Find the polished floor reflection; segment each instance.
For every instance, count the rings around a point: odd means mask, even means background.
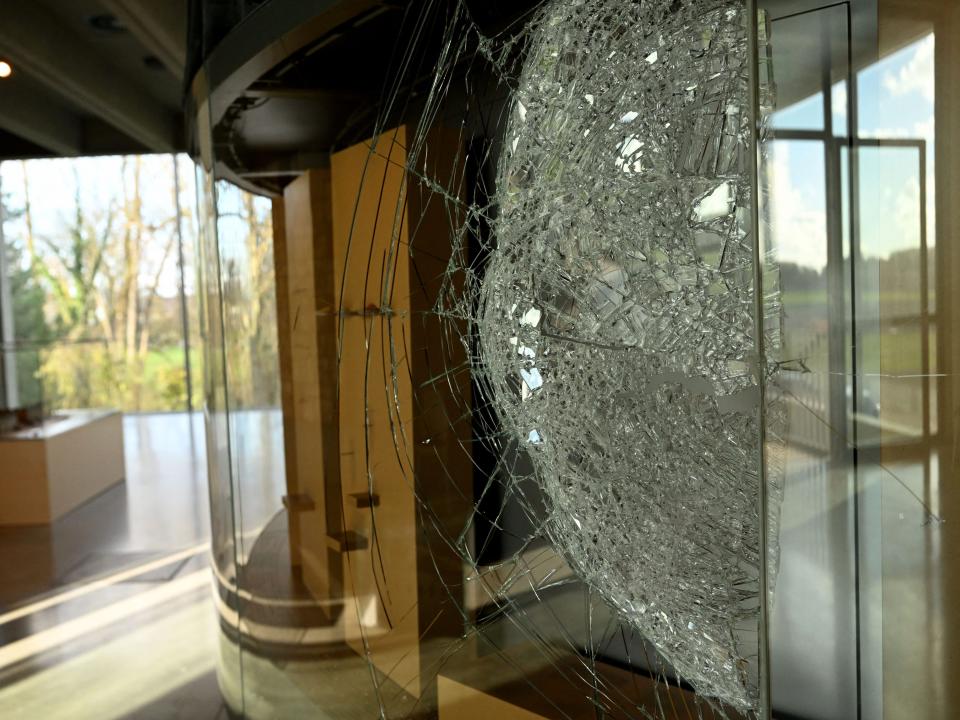
[[[209,524],[202,418],[181,413],[126,416],[124,422],[127,478],[50,526],[0,529],[0,718],[215,718],[225,713],[214,674],[217,623],[211,600],[208,560]]]
[[[125,419],[127,479],[50,527],[0,529],[0,718],[225,718],[214,669],[221,638],[211,598],[208,564],[208,518],[202,421],[182,414],[130,416]],[[844,717],[856,696],[856,626],[850,468],[819,451],[791,449],[782,523],[782,554],[773,617],[775,701],[780,708],[805,717]],[[917,500],[939,468],[905,460],[861,474],[861,531],[867,539],[900,527],[904,537],[886,544],[888,561],[896,551],[897,573],[888,574],[883,593],[903,600],[902,632],[927,631],[926,654],[906,652],[910,639],[884,634],[886,649],[907,658],[896,682],[927,686],[927,708],[915,717],[940,717],[944,699],[937,692],[950,669],[935,638],[949,625],[950,611],[928,566],[937,563],[937,535],[943,525],[927,520]],[[319,652],[307,657],[264,657],[249,651],[243,657],[246,706],[251,715],[298,717],[325,708],[328,717],[369,717],[377,708],[366,661],[350,652]],[[276,510],[283,485],[280,418],[278,412],[244,411],[233,419],[245,438],[244,535],[250,550],[271,538],[275,525],[285,539],[284,514]],[[541,607],[562,618],[582,618],[583,598],[575,593],[556,597]],[[464,686],[476,681],[455,674],[459,655],[488,656],[465,647],[445,664],[445,676]],[[486,635],[503,649],[511,645],[508,622],[503,637],[488,625]],[[861,643],[871,634],[869,608],[861,608]],[[870,504],[873,484],[882,492],[879,518]],[[908,717],[887,699],[887,717]],[[500,688],[502,678],[492,672],[482,681]],[[862,595],[868,602],[875,591],[862,586]]]
[[[207,542],[209,533],[202,418],[180,413],[126,416],[124,420],[124,430],[127,482],[116,485],[51,525],[22,528],[0,528],[0,607],[8,607],[72,582],[161,556],[165,553]]]

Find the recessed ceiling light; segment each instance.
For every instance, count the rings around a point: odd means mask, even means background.
[[[11,64],[5,60],[0,60],[0,79],[4,79],[9,77],[12,75],[13,71]]]

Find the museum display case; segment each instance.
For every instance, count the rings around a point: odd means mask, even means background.
[[[195,6],[192,29],[198,50],[190,92],[201,225],[198,246],[215,596],[220,622],[219,682],[231,710],[244,717],[631,718],[947,718],[955,702],[955,568],[958,453],[957,316],[950,278],[957,273],[957,99],[959,8],[952,2],[757,0],[548,0],[541,2],[268,0]],[[275,310],[277,363],[248,364],[239,349],[261,323],[266,291]],[[258,194],[263,232],[241,225],[240,189]]]

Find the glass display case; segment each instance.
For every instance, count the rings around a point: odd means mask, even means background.
[[[954,233],[957,219],[957,49],[960,9],[951,2],[741,0],[392,3],[257,3],[202,61],[192,86],[199,208],[198,261],[215,586],[221,632],[220,685],[231,710],[246,717],[629,718],[947,718],[955,703],[954,518],[959,467]]]

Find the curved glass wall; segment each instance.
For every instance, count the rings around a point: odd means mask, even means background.
[[[948,39],[960,26],[951,2],[696,1],[637,4],[553,0],[508,20],[468,3],[378,11],[344,2],[286,35],[282,61],[274,48],[213,88],[213,61],[195,84],[205,384],[214,562],[221,627],[220,685],[232,710],[247,717],[630,718],[950,718],[955,631],[952,517],[957,507],[957,329],[950,278],[955,272],[957,105],[948,92],[960,66]],[[390,36],[398,54],[371,63],[362,50]]]

